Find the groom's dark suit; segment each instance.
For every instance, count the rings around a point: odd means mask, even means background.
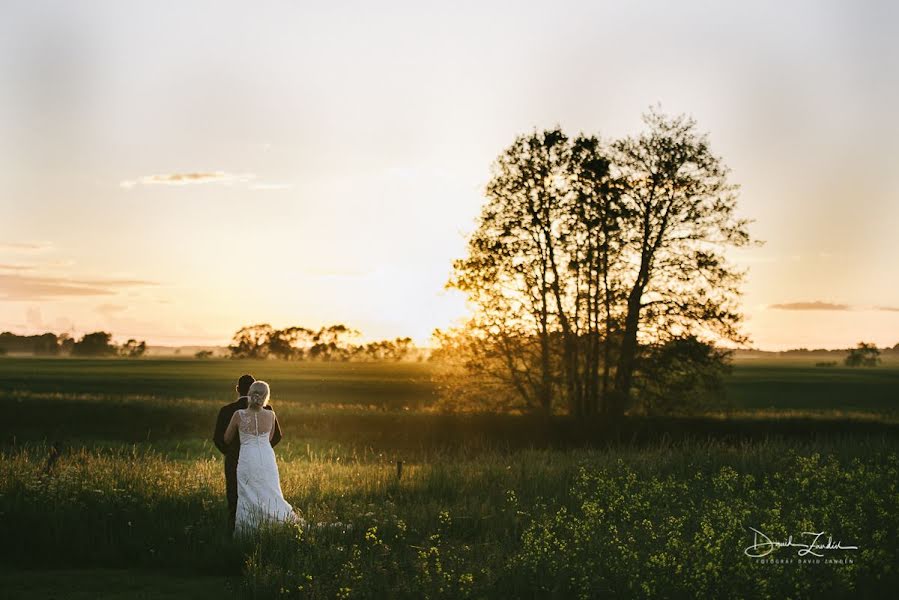
[[[225,443],[224,435],[232,416],[237,410],[248,408],[247,396],[240,396],[238,400],[225,406],[220,409],[213,438],[215,445],[225,456],[224,465],[225,465],[226,493],[229,511],[229,526],[233,532],[235,524],[237,501],[237,469],[240,447],[240,441],[237,435],[230,444]],[[282,439],[282,433],[276,417],[274,425],[274,431],[271,441],[272,448]],[[272,410],[272,406],[266,405],[265,409]]]

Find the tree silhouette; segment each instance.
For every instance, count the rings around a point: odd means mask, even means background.
[[[72,348],[72,354],[76,356],[113,356],[117,354],[117,349],[110,341],[112,336],[109,332],[98,331],[83,336],[79,341],[75,342]]]
[[[348,339],[360,336],[360,331],[352,329],[342,324],[338,324],[322,328],[312,336],[312,344],[308,352],[309,358],[327,361],[338,360],[348,360],[353,352]]]
[[[62,334],[58,337],[52,333],[46,333],[37,335],[23,336],[14,334],[10,332],[0,333],[0,348],[13,352],[32,353],[36,355],[56,355],[60,353],[61,348],[61,343],[64,339],[68,338],[67,334]]]
[[[520,136],[496,160],[477,227],[469,239],[467,256],[455,262],[449,285],[465,292],[475,311],[464,327],[438,335],[459,353],[457,365],[486,381],[504,382],[518,394],[524,407],[548,413],[561,399],[570,414],[620,416],[628,405],[642,348],[700,336],[742,341],[735,302],[742,273],[727,265],[722,253],[726,247],[750,244],[746,221],[735,218],[736,188],[726,181],[727,170],[690,119],[682,116],[670,118],[652,110],[644,116],[647,132],[603,146],[597,138],[581,135],[571,140],[559,128]]]
[[[636,137],[623,139],[613,145],[613,163],[623,182],[622,195],[626,218],[621,230],[628,258],[636,265],[624,277],[629,286],[619,359],[616,367],[614,394],[608,406],[609,413],[616,416],[623,413],[631,389],[640,333],[667,340],[698,332],[738,342],[747,341],[737,330],[741,317],[735,304],[743,274],[727,263],[722,252],[725,248],[744,246],[750,243],[746,220],[735,218],[736,187],[727,182],[728,168],[711,152],[706,135],[697,133],[695,121],[684,116],[670,118],[652,110],[643,116],[648,131]]]
[[[119,350],[120,355],[127,357],[139,357],[145,354],[147,347],[145,341],[138,341],[134,339],[129,339]]]
[[[274,329],[268,324],[259,324],[241,328],[234,336],[229,349],[233,358],[248,358],[253,359],[266,358],[269,353],[269,342],[272,336]]]
[[[856,348],[851,349],[844,361],[845,365],[851,367],[875,367],[881,362],[879,349],[872,343],[859,342]]]
[[[313,331],[302,327],[290,327],[285,329],[272,331],[268,343],[270,354],[278,358],[286,360],[302,359],[305,352],[305,348],[309,342],[315,335]]]

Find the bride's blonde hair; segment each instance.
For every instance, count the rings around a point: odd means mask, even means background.
[[[248,406],[261,408],[265,407],[268,403],[270,395],[270,386],[265,382],[257,379],[250,387],[247,394],[248,398]]]

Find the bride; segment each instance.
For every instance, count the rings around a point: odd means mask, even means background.
[[[295,522],[300,521],[292,507],[283,497],[274,451],[269,442],[274,431],[275,411],[263,409],[269,401],[270,387],[265,381],[256,381],[249,387],[247,408],[235,411],[225,433],[225,439],[229,444],[237,432],[241,443],[237,469],[238,498],[236,512],[235,534],[246,533],[258,528],[264,521]]]

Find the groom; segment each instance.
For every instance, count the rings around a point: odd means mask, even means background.
[[[229,528],[233,532],[235,524],[237,501],[237,469],[240,447],[239,436],[234,438],[230,444],[226,443],[224,439],[225,432],[234,412],[238,410],[247,408],[248,404],[247,394],[251,385],[256,380],[251,375],[245,374],[239,378],[236,388],[239,395],[237,400],[221,408],[218,415],[213,440],[216,446],[225,456],[224,462],[225,466],[226,492],[229,511]],[[274,431],[271,441],[273,447],[281,440],[282,436],[280,426],[276,418],[274,424]],[[265,409],[272,410],[271,405],[266,405]]]

